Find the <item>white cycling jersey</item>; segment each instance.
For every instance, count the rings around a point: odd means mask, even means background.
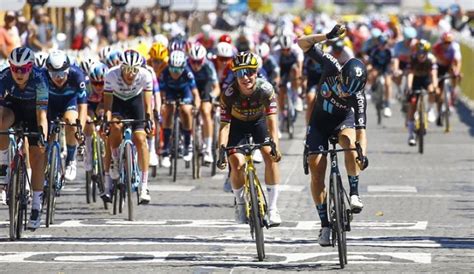
[[[106,74],[104,92],[107,93],[111,93],[115,96],[123,100],[127,100],[132,98],[138,95],[144,91],[153,91],[153,81],[151,73],[147,69],[140,67],[138,72],[132,84],[130,85],[126,84],[122,77],[121,72],[120,66],[114,67]]]

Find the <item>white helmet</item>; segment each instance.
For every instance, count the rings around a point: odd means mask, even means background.
[[[184,52],[182,51],[176,50],[171,53],[169,60],[169,64],[171,67],[175,67],[180,68],[185,66],[186,64],[186,56]]]
[[[40,68],[44,68],[46,64],[46,60],[48,57],[48,53],[44,52],[36,52],[35,55],[35,65]]]
[[[133,50],[127,50],[123,53],[122,58],[122,63],[131,67],[136,67],[141,66],[142,62],[142,57],[137,51]]]
[[[233,57],[234,53],[232,45],[226,42],[219,42],[217,45],[217,56],[220,57],[225,57],[229,58]]]
[[[189,55],[190,59],[195,60],[201,60],[205,58],[207,53],[207,51],[205,47],[203,45],[199,44],[194,44],[190,49],[189,51]]]
[[[263,58],[267,58],[270,53],[270,48],[268,44],[264,42],[260,43],[262,44],[257,45],[256,50],[257,55],[258,55]]]
[[[73,65],[77,66],[79,65],[75,56],[70,54],[67,54],[67,59],[68,59],[70,64]]]
[[[166,47],[168,47],[169,41],[167,37],[165,35],[161,34],[158,34],[153,37],[153,42],[156,43],[160,43],[164,45]]]
[[[105,62],[105,59],[107,55],[111,52],[112,48],[108,46],[104,47],[99,51],[99,59],[104,62]]]
[[[292,47],[293,43],[293,37],[290,35],[282,35],[279,40],[280,45],[282,49],[288,49]]]
[[[9,56],[8,61],[9,59],[9,63],[15,66],[23,66],[29,63],[33,63],[35,59],[35,56],[32,50],[26,47],[18,47],[14,49],[13,49]]]
[[[53,71],[61,71],[65,70],[70,67],[70,61],[68,57],[64,51],[56,50],[52,52],[51,52],[48,57],[46,61],[46,66],[48,70]]]
[[[85,59],[81,61],[80,66],[82,70],[86,75],[89,74],[89,73],[91,69],[94,65],[96,62],[93,58],[89,57],[86,57]]]

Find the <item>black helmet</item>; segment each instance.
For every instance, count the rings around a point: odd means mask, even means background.
[[[343,91],[352,95],[359,91],[363,89],[366,83],[367,79],[367,70],[365,64],[357,58],[352,58],[346,62],[343,66],[340,72],[340,76],[341,84]]]

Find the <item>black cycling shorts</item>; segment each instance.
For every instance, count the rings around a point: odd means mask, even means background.
[[[24,130],[28,132],[39,132],[38,130],[36,110],[36,100],[22,100],[8,96],[3,100],[2,106],[9,109],[13,112],[15,118],[13,126],[14,127],[22,125]],[[37,146],[39,141],[38,137],[28,137],[28,141],[31,146]]]
[[[198,89],[200,96],[202,102],[211,102],[212,100],[211,95],[213,84],[213,83],[209,81],[204,85],[200,85],[199,84]]]
[[[124,119],[144,120],[145,118],[144,97],[143,92],[138,95],[134,97],[127,100],[123,100],[115,96],[113,97],[112,110],[112,114],[117,117]],[[140,123],[141,124],[134,124],[132,127],[133,131],[142,130],[144,129],[145,125]]]
[[[306,140],[306,144],[308,147],[308,151],[312,152],[324,150],[328,150],[328,140],[331,135],[336,135],[342,130],[346,128],[355,128],[355,117],[353,112],[349,112],[345,117],[341,119],[333,116],[330,116],[324,113],[313,115],[307,130]],[[321,118],[314,118],[319,117]]]
[[[228,146],[235,146],[245,144],[246,139],[246,135],[249,134],[253,137],[253,142],[257,144],[265,142],[270,136],[267,127],[266,121],[266,117],[262,117],[255,121],[243,121],[233,118],[232,117],[231,122],[229,136]],[[239,153],[243,153],[238,151],[232,151],[228,154]]]

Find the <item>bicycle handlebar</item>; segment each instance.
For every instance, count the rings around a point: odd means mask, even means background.
[[[20,128],[21,129],[10,129],[6,131],[0,131],[0,135],[15,135],[15,136],[20,138],[29,137],[37,137],[38,139],[38,143],[42,146],[46,145],[45,144],[45,142],[43,134],[40,132],[36,132],[24,131],[24,130]]]
[[[356,151],[357,153],[357,160],[361,161],[364,156],[362,152],[362,148],[360,144],[360,142],[356,141],[355,144],[356,147],[354,148],[342,149],[333,149],[317,151],[308,152],[307,155],[322,154],[328,154],[341,152],[350,151]]]

